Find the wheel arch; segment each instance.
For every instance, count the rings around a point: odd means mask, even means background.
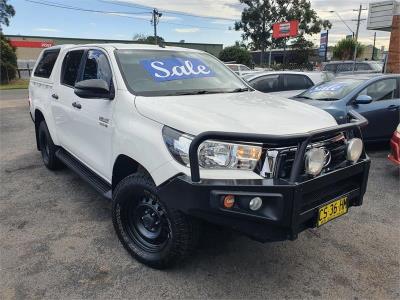
[[[124,154],[119,154],[121,155],[118,155],[114,163],[112,171],[112,190],[114,190],[116,186],[117,186],[119,182],[128,176],[136,173],[139,171],[145,173],[151,178],[152,178],[150,174],[144,166],[139,163],[139,162]]]
[[[39,126],[42,121],[46,121],[44,116],[42,112],[39,109],[35,109],[34,118],[35,130],[36,144],[37,150],[40,150],[39,141]]]

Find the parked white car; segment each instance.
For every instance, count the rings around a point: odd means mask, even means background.
[[[241,76],[248,75],[246,74],[251,74],[262,71],[263,70],[259,68],[255,69],[252,69],[247,66],[242,64],[238,64],[226,63],[225,65],[238,75]]]
[[[311,87],[322,82],[329,81],[335,77],[333,73],[325,72],[305,72],[283,71],[272,71],[270,72],[260,72],[252,74],[247,74],[242,77],[255,89],[265,93],[272,93],[286,98],[290,98],[297,95]]]
[[[35,125],[36,141],[46,167],[52,171],[66,165],[78,174],[106,198],[112,200],[112,219],[118,237],[129,253],[141,262],[155,268],[165,268],[183,259],[197,243],[202,222],[209,222],[233,229],[261,242],[296,239],[299,233],[307,228],[319,226],[348,212],[349,207],[361,205],[367,182],[369,161],[363,149],[358,127],[366,123],[360,115],[350,112],[351,123],[338,126],[333,117],[320,109],[298,102],[254,91],[217,59],[205,52],[180,48],[125,44],[61,45],[43,50],[29,84],[30,112]]]

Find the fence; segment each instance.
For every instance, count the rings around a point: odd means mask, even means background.
[[[22,79],[28,79],[31,75],[33,68],[36,62],[36,60],[18,60],[17,65],[17,78]]]

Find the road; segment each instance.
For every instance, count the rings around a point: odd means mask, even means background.
[[[372,148],[368,150],[372,163],[369,184],[363,207],[352,208],[348,214],[317,229],[303,232],[296,241],[262,244],[228,231],[207,231],[204,235],[198,251],[186,262],[171,270],[163,271],[152,270],[140,264],[130,257],[120,244],[113,230],[110,215],[111,205],[68,169],[52,172],[43,167],[40,154],[35,148],[33,124],[28,113],[26,91],[0,91],[0,170],[1,178],[0,201],[0,299],[44,298],[49,299],[82,298],[249,298],[291,299],[308,298],[343,299],[400,299],[399,239],[400,235],[399,170],[386,159],[388,149]]]

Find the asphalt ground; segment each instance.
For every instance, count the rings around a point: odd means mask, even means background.
[[[368,148],[372,163],[368,188],[362,207],[352,208],[348,214],[319,228],[303,232],[296,241],[262,244],[226,230],[207,230],[198,249],[189,260],[171,270],[161,271],[151,269],[137,262],[128,255],[119,242],[112,227],[110,205],[76,175],[67,169],[52,173],[43,166],[40,154],[35,148],[33,124],[28,113],[27,100],[27,91],[0,91],[0,172],[1,176],[0,197],[0,299],[44,298],[49,299],[116,298],[248,298],[288,299],[313,298],[338,299],[399,299],[400,295],[400,240],[399,169],[390,163],[386,157],[389,150],[384,146]]]

